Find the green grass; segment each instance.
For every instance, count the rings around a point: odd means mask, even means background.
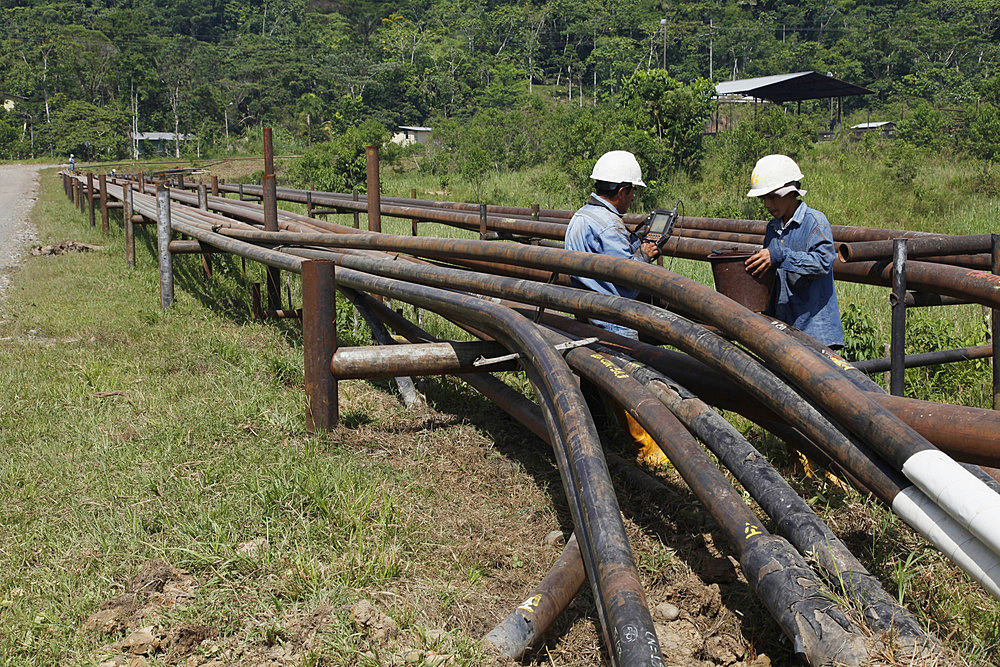
[[[254,324],[238,294],[246,294],[237,261],[216,263],[216,281],[195,281],[201,260],[179,257],[177,301],[169,311],[160,311],[153,256],[140,238],[137,269],[126,271],[120,231],[105,239],[82,224],[83,219],[59,193],[55,177],[44,175],[42,197],[34,215],[43,242],[71,238],[107,247],[96,253],[26,259],[0,310],[0,623],[0,665],[85,664],[102,656],[100,646],[118,639],[80,630],[82,621],[123,592],[142,564],[158,558],[193,573],[200,583],[197,595],[181,608],[165,612],[166,622],[197,622],[217,628],[221,638],[265,636],[267,627],[322,605],[342,605],[397,578],[410,567],[424,522],[411,510],[422,502],[406,492],[410,477],[327,436],[317,438],[304,432],[301,348],[294,328]],[[394,420],[398,411],[354,405],[351,387],[342,386],[346,410],[362,409],[368,421]],[[352,630],[338,611],[339,626],[324,634],[320,645],[353,644]],[[417,612],[404,599],[394,613],[419,627]],[[463,663],[478,654],[470,641],[460,640]],[[249,555],[240,550],[255,540],[262,546]],[[348,651],[340,664],[355,664]]]

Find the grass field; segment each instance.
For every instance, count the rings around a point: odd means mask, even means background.
[[[138,268],[126,271],[120,227],[103,239],[65,199],[53,174],[45,174],[35,220],[42,243],[70,239],[106,246],[98,252],[26,259],[0,311],[0,665],[100,664],[117,656],[141,657],[146,664],[361,665],[482,664],[488,660],[477,640],[532,589],[559,553],[542,539],[552,530],[571,530],[557,474],[544,446],[454,379],[431,379],[420,385],[431,405],[426,411],[405,411],[386,382],[341,383],[342,428],[316,437],[304,432],[301,343],[295,324],[250,321],[246,282],[261,279],[260,268],[223,260],[211,282],[201,278],[198,258],[177,257],[177,304],[165,314],[159,310],[154,253],[148,232],[139,237]],[[651,607],[668,601],[682,609],[683,632],[696,632],[703,664],[789,664],[789,649],[732,564],[722,538],[675,472],[660,473],[669,493],[657,499],[623,485],[620,500]],[[866,565],[954,651],[956,663],[991,665],[1000,646],[1000,606],[874,500],[803,475],[774,440],[747,429],[754,444],[773,455],[783,471]],[[604,660],[589,596],[582,595],[527,664],[589,665]],[[439,183],[411,171],[384,179],[387,194],[443,197]],[[869,288],[846,286],[843,302],[857,304],[883,332],[884,316]],[[951,331],[976,331],[978,313],[943,314]],[[954,217],[974,221],[992,205],[985,199],[953,210]],[[526,181],[512,178],[492,185],[500,195]],[[575,194],[560,195],[550,205],[570,207]],[[363,617],[357,601],[370,600],[375,611]],[[468,198],[458,186],[447,198]],[[612,450],[625,444],[611,435]],[[340,333],[351,341],[350,323]]]

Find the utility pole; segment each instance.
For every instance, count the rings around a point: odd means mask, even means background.
[[[714,41],[714,29],[713,20],[714,19],[710,18],[710,31],[709,35],[710,39],[709,60],[709,79],[710,81],[714,80],[713,73],[714,57],[713,53]]]
[[[666,57],[666,28],[667,20],[664,18],[660,18],[660,23],[662,34],[662,69],[666,69],[665,63]]]

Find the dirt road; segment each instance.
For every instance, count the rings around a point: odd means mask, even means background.
[[[10,281],[10,276],[20,257],[31,242],[35,240],[35,231],[29,220],[29,214],[37,197],[41,165],[0,165],[0,299],[2,299]]]

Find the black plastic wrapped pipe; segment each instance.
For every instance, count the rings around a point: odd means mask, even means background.
[[[987,358],[992,357],[992,344],[969,347],[912,354],[905,356],[903,362],[905,368],[911,368]],[[852,366],[865,373],[886,372],[890,367],[890,358],[881,358],[851,362]]]
[[[715,326],[775,366],[802,391],[823,405],[834,418],[866,443],[870,443],[891,465],[904,474],[995,553],[1000,553],[1000,533],[996,532],[993,519],[1000,514],[1000,497],[921,436],[841,376],[835,365],[792,338],[775,331],[769,323],[726,297],[694,281],[655,266],[607,256],[518,245],[448,239],[427,239],[391,236],[340,235],[337,240],[346,247],[401,251],[426,257],[451,257],[488,258],[502,262],[528,265],[553,271],[607,280],[651,294],[689,310],[693,315]],[[976,299],[985,281],[973,277],[970,270],[955,288]],[[987,302],[1000,301],[997,290],[991,290]],[[939,273],[951,267],[936,265]]]
[[[679,418],[721,461],[774,521],[778,530],[804,555],[814,554],[828,581],[840,589],[844,596],[859,602],[867,625],[877,632],[886,632],[908,644],[931,642],[915,618],[892,598],[840,540],[761,454],[722,416],[674,380],[616,352],[613,357],[617,365],[645,386]]]
[[[792,641],[794,650],[812,665],[861,665],[868,659],[864,635],[841,608],[823,593],[823,586],[798,552],[782,538],[769,534],[743,500],[676,417],[638,382],[605,356],[583,347],[567,351],[566,358],[574,369],[623,406],[656,441],[695,494],[717,522],[738,555],[746,577],[782,630]]]

